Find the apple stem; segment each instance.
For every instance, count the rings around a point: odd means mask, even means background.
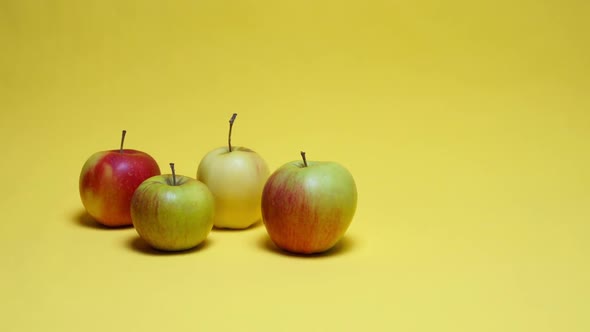
[[[228,144],[229,152],[232,152],[231,140],[231,136],[233,124],[234,123],[236,116],[237,118],[237,113],[233,113],[233,114],[229,121],[229,127]]]
[[[304,166],[305,167],[307,167],[308,166],[306,158],[306,152],[302,151],[300,152],[301,154],[301,156],[303,160]]]
[[[173,185],[175,186],[177,185],[176,181],[176,177],[175,172],[174,163],[171,163],[169,164],[171,169],[172,175]]]
[[[118,152],[123,153],[123,147],[126,134],[126,130],[123,130],[122,133],[121,141],[120,146],[120,151]]]

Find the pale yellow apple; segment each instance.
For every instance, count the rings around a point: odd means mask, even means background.
[[[197,179],[206,184],[215,198],[215,211],[214,226],[220,228],[244,229],[261,220],[261,203],[262,191],[270,173],[268,166],[259,154],[247,148],[237,146],[232,148],[231,153],[228,147],[222,147],[212,150],[204,156],[199,165],[197,173]]]

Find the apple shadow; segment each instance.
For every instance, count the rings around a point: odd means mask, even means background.
[[[247,231],[251,230],[256,229],[263,225],[262,221],[260,220],[250,226],[246,228],[241,229],[225,228],[221,228],[214,226],[212,230],[212,231],[219,232],[238,232]]]
[[[293,257],[297,258],[312,259],[326,258],[330,257],[341,256],[353,250],[356,245],[354,240],[349,236],[344,236],[335,246],[328,250],[324,252],[311,254],[304,254],[291,252],[284,250],[280,248],[275,245],[267,234],[262,235],[257,242],[259,248],[270,252],[279,255]]]
[[[146,255],[157,256],[164,256],[183,255],[190,254],[195,252],[204,250],[210,246],[212,241],[208,238],[195,247],[184,250],[178,251],[169,251],[159,250],[152,247],[140,237],[136,235],[129,239],[127,243],[127,247],[136,252],[141,253]]]
[[[81,227],[99,230],[109,230],[128,229],[133,227],[129,225],[114,227],[110,227],[103,225],[99,223],[84,210],[80,210],[80,211],[76,213],[73,219],[74,223]]]

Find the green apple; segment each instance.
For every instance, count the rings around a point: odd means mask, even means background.
[[[174,164],[170,163],[172,174],[161,175],[152,177],[142,182],[133,195],[131,202],[131,215],[134,227],[141,238],[154,248],[166,251],[178,251],[193,248],[205,240],[213,227],[214,209],[214,197],[205,184],[192,178],[184,176],[177,176],[174,171]]]
[[[231,134],[233,123],[237,114],[234,114],[230,120],[230,126],[228,138],[228,146],[217,148],[207,153],[200,162],[197,171],[197,179],[206,184],[215,197],[215,208],[216,206],[214,225],[219,228],[242,229],[247,228],[261,220],[261,213],[260,209],[262,192],[265,183],[270,173],[268,166],[261,156],[252,150],[244,147],[232,147],[231,142]]]
[[[269,178],[264,187],[261,206],[264,225],[271,239],[277,247],[290,252],[308,254],[323,252],[332,248],[342,238],[352,221],[357,206],[357,191],[355,182],[350,172],[340,164],[333,162],[306,161],[305,152],[301,152],[303,160],[290,162],[277,169]]]

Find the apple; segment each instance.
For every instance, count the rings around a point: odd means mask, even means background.
[[[194,248],[205,240],[213,227],[214,210],[214,197],[205,184],[192,178],[175,174],[174,164],[170,163],[172,174],[161,175],[152,177],[144,181],[136,190],[131,201],[131,214],[134,227],[141,238],[154,248],[165,251],[178,251]]]
[[[214,149],[207,153],[200,162],[197,171],[197,179],[206,184],[215,197],[216,208],[214,225],[218,228],[243,229],[250,227],[261,219],[260,205],[263,187],[270,173],[268,166],[261,156],[252,150],[241,146],[232,147],[231,142],[232,125],[237,115],[235,112],[229,122],[228,146]]]
[[[304,254],[320,253],[331,249],[342,238],[352,221],[357,206],[357,191],[355,182],[350,172],[340,164],[333,162],[306,161],[305,152],[301,152],[303,161],[293,161],[282,166],[271,175],[264,186],[261,205],[263,222],[272,242],[278,247],[289,252]]]
[[[123,129],[120,148],[116,150],[103,151],[93,154],[85,163],[82,168],[79,179],[79,190],[82,203],[89,215],[101,224],[111,227],[127,226],[132,225],[130,210],[131,197],[139,185],[147,178],[160,174],[160,170],[156,161],[148,153],[130,149],[122,149],[126,133]]]

